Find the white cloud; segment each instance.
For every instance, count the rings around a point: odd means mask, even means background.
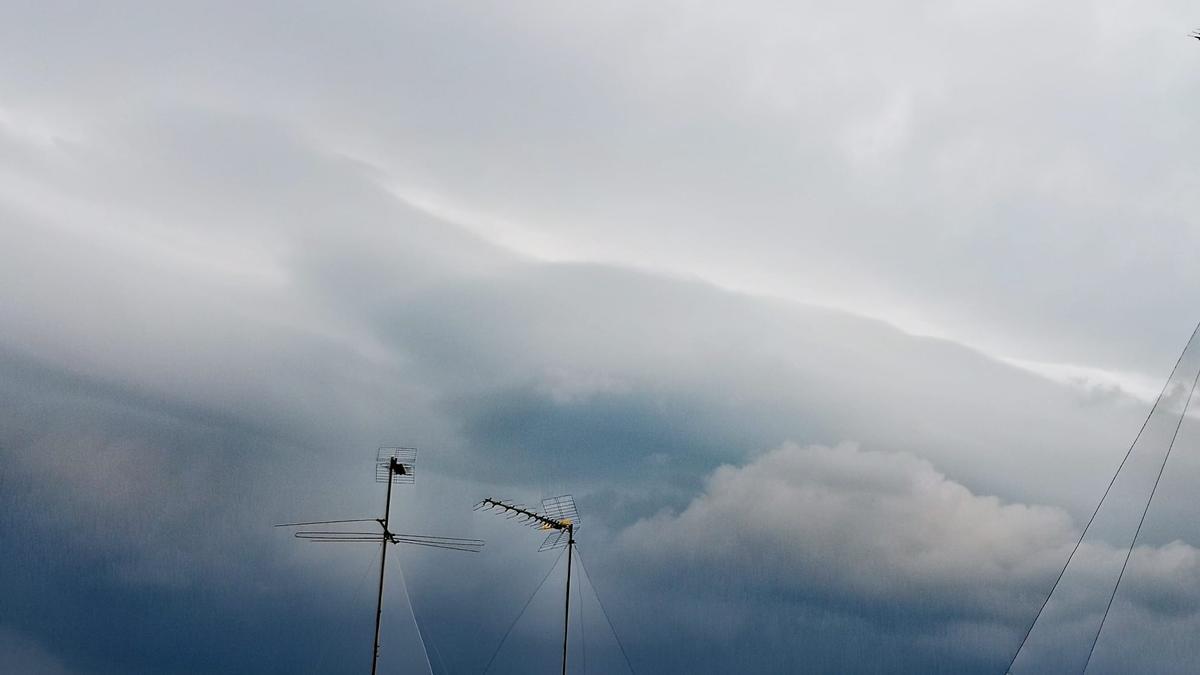
[[[1056,561],[1064,560],[1075,533],[1070,516],[1061,509],[1008,503],[992,496],[979,496],[941,474],[928,462],[907,454],[862,450],[853,445],[804,447],[789,444],[768,452],[741,467],[723,466],[711,475],[702,494],[679,514],[662,514],[635,524],[622,534],[623,544],[650,561],[682,550],[690,561],[702,565],[753,564],[770,584],[817,584],[828,592],[880,599],[928,602],[934,596],[949,604],[997,609],[991,605],[1048,578]]]
[[[1193,155],[1199,139],[1186,111],[1195,107],[1195,45],[1183,36],[1187,3],[960,4],[937,0],[913,8],[893,3],[755,3],[732,10],[717,3],[516,9],[506,4],[363,6],[352,12],[292,8],[282,26],[272,10],[94,12],[43,5],[24,7],[0,35],[15,56],[0,68],[6,88],[5,120],[42,147],[63,128],[74,141],[106,132],[104,124],[146,115],[180,116],[195,110],[232,112],[295,131],[329,153],[370,158],[393,184],[439,214],[451,214],[495,241],[553,259],[612,262],[703,278],[723,286],[845,308],[986,348],[991,354],[1092,368],[1154,372],[1177,348],[1197,284],[1185,252],[1196,238]],[[87,24],[86,41],[73,31]]]
[[[219,525],[294,503],[295,473],[276,472],[281,457],[327,472],[397,434],[460,462],[450,470],[498,481],[498,466],[531,481],[655,496],[589,521],[615,527],[681,495],[715,464],[792,437],[805,443],[854,438],[873,450],[788,446],[716,474],[692,507],[635,525],[625,543],[651,560],[666,553],[636,537],[672,537],[699,566],[732,564],[765,589],[972,616],[946,630],[965,636],[1010,629],[1073,535],[1073,523],[1136,429],[1145,396],[1177,351],[1196,304],[1196,89],[1195,45],[1175,26],[1187,3],[956,3],[609,3],[603,6],[427,3],[206,8],[22,5],[0,24],[0,85],[0,370],[0,442],[23,451],[12,474],[41,498],[37,526],[87,514],[110,550],[126,550],[125,581],[189,583],[254,524],[221,531],[206,545],[171,547],[176,528],[214,512]],[[1131,595],[1156,616],[1191,611],[1195,550],[1172,543],[1134,558],[1159,579],[1130,578]],[[105,465],[67,480],[72,494],[60,499],[56,467],[91,458]],[[853,316],[790,303],[798,299],[888,319],[911,334]],[[81,558],[104,553],[81,536],[73,544]],[[1000,363],[960,344],[1017,357]],[[722,611],[756,621],[734,598]],[[1084,549],[1107,566],[1112,550]]]
[[[786,444],[739,467],[723,466],[711,474],[702,493],[679,513],[664,512],[630,526],[617,537],[629,569],[640,569],[640,583],[699,602],[728,596],[727,586],[753,610],[809,615],[824,611],[865,618],[879,635],[906,635],[939,658],[965,650],[983,662],[1005,663],[1079,536],[1072,518],[1059,508],[1021,504],[976,494],[937,471],[930,463],[908,454],[863,450],[850,443],[832,447]],[[1124,646],[1169,643],[1183,627],[1200,625],[1200,595],[1192,590],[1200,576],[1200,549],[1177,540],[1160,546],[1137,546],[1097,658],[1128,665]],[[1080,665],[1125,554],[1120,547],[1088,537],[1021,657],[1019,673]],[[1178,668],[1179,644],[1134,668],[1145,671],[1147,662]],[[768,598],[787,598],[773,610]],[[907,617],[898,626],[888,624],[894,616]]]

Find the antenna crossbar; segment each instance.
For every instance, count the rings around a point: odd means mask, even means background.
[[[531,526],[543,529],[568,530],[572,528],[573,522],[571,518],[556,518],[528,509],[522,504],[516,504],[509,501],[490,498],[486,498],[475,506],[475,510],[491,510],[498,509],[509,517]]]
[[[393,484],[413,484],[415,476],[416,449],[403,447],[382,447],[377,451],[375,479],[387,484],[384,512],[382,518],[362,518],[283,523],[275,527],[285,527],[325,525],[374,522],[381,528],[377,531],[342,530],[338,529],[304,530],[293,533],[296,538],[316,543],[371,543],[382,547],[379,562],[379,578],[376,597],[375,622],[371,674],[376,675],[380,651],[380,638],[383,596],[388,544],[404,544],[467,552],[479,552],[484,544],[482,540],[414,534],[402,534],[393,532],[389,529]]]
[[[572,495],[563,495],[543,500],[541,513],[510,501],[491,498],[486,498],[475,506],[475,510],[491,510],[529,526],[544,530],[552,530],[538,551],[544,551],[565,547],[567,551],[566,587],[564,607],[562,664],[562,675],[567,675],[570,607],[571,578],[573,550],[575,543],[574,535],[578,525],[578,512]]]

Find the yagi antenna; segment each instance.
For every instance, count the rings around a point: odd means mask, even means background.
[[[492,511],[532,528],[550,531],[540,547],[539,552],[566,547],[568,561],[566,577],[566,591],[563,636],[562,663],[562,675],[566,675],[569,628],[572,557],[575,544],[574,533],[580,522],[577,508],[571,494],[542,499],[542,508],[540,512],[510,501],[491,498],[484,499],[475,506],[475,510]]]
[[[380,447],[377,454],[375,472],[376,482],[387,482],[385,509],[382,519],[346,519],[300,522],[279,524],[275,527],[287,527],[376,522],[381,527],[381,531],[319,530],[301,530],[294,533],[295,538],[318,543],[376,543],[382,546],[378,586],[371,674],[376,675],[380,644],[380,630],[386,558],[388,544],[405,544],[468,552],[479,552],[484,544],[483,540],[436,536],[393,533],[389,528],[392,485],[397,484],[412,484],[415,480],[416,449],[399,447]]]

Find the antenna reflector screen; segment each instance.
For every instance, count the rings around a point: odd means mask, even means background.
[[[382,447],[378,448],[375,476],[377,482],[390,482],[398,484],[412,484],[415,480],[415,463],[417,450],[413,448],[399,447]],[[393,458],[400,467],[394,472],[391,468]]]
[[[566,524],[573,524],[577,530],[580,524],[578,511],[572,494],[559,496],[546,498],[542,500],[543,514],[550,519],[560,521]]]
[[[566,547],[570,540],[567,530],[556,530],[548,535],[538,550],[540,552]]]

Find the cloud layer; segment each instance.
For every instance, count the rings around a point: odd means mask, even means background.
[[[12,621],[45,644],[59,644],[64,630],[94,635],[61,654],[67,664],[130,671],[227,669],[257,654],[274,662],[316,660],[316,649],[290,652],[221,649],[232,644],[288,644],[287,634],[316,634],[329,623],[354,625],[351,601],[311,595],[303,584],[314,567],[331,594],[346,588],[369,561],[292,552],[292,542],[262,539],[266,524],[305,515],[374,513],[378,495],[356,489],[372,447],[402,441],[426,449],[425,479],[439,485],[414,510],[414,525],[462,527],[456,514],[488,492],[540,496],[574,490],[584,506],[598,555],[609,534],[662,508],[686,506],[711,470],[791,439],[829,445],[845,439],[926,457],[979,493],[1085,509],[1145,408],[1119,392],[1092,392],[1061,386],[944,340],[912,337],[882,323],[841,312],[724,291],[705,283],[612,266],[541,262],[503,251],[396,198],[373,172],[315,148],[309,141],[222,115],[192,115],[188,121],[125,128],[105,141],[131,155],[100,164],[110,173],[132,172],[149,193],[187,187],[167,203],[130,196],[81,194],[63,165],[41,175],[42,189],[64,196],[35,213],[18,206],[4,231],[8,281],[23,292],[4,297],[4,439],[9,531],[29,545],[5,578],[21,580]],[[418,556],[417,583],[435,591],[423,601],[443,641],[469,625],[492,637],[531,578],[498,588],[472,567],[426,566]],[[937,626],[959,613],[1016,612],[987,605],[986,589],[966,607],[911,594],[873,600],[869,613],[923,617]],[[848,643],[864,650],[879,633],[870,621],[854,617],[829,636],[831,670]],[[87,163],[104,154],[92,144],[29,151],[47,162]],[[951,556],[911,585],[929,589],[956,564],[975,563],[968,546],[943,542]],[[633,648],[640,658],[695,667],[665,639]],[[145,611],[189,596],[206,588],[204,603],[174,610],[175,624],[151,622]],[[222,254],[230,230],[189,225],[193,213],[205,223],[245,218],[232,259]],[[120,640],[87,618],[96,603],[117,608],[103,623],[123,626]],[[237,641],[223,632],[217,618],[236,609],[246,623]],[[720,611],[751,627],[756,605],[730,603]],[[287,178],[243,169],[286,156]],[[472,668],[486,660],[484,640],[458,657]],[[328,649],[354,665],[349,631]],[[796,653],[774,652],[757,667],[775,671]],[[213,636],[181,651],[177,641],[188,632]],[[229,271],[239,256],[249,256],[252,278]],[[522,550],[514,543],[494,554],[518,564]],[[91,225],[92,212],[115,213],[111,227]],[[779,607],[793,596],[764,594],[757,602]],[[872,531],[871,523],[846,515],[843,527]],[[81,526],[63,559],[55,543]],[[476,524],[489,539],[510,540],[512,534]],[[448,569],[476,582],[447,586]],[[163,645],[163,651],[138,652],[140,641]],[[972,668],[977,655],[946,662]],[[745,654],[714,641],[715,653]],[[855,586],[829,585],[857,598]],[[151,141],[164,133],[177,148]]]
[[[813,624],[804,644],[775,647],[793,659],[815,658],[823,670],[870,672],[880,669],[1002,671],[1079,535],[1076,524],[1062,509],[1013,503],[971,492],[913,455],[864,450],[852,445],[804,447],[788,444],[765,453],[742,467],[722,466],[708,478],[704,491],[682,511],[661,513],[626,528],[617,540],[630,567],[647,570],[641,583],[676,613],[658,620],[692,633],[695,641],[721,640],[721,634],[794,624]],[[1200,550],[1178,540],[1159,546],[1138,546],[1130,563],[1129,576],[1093,666],[1104,672],[1165,670],[1183,672],[1181,646],[1171,638],[1200,622],[1200,596],[1187,590],[1200,571]],[[1081,667],[1124,550],[1103,542],[1086,543],[1014,672],[1061,672]],[[720,611],[739,597],[756,616],[745,616],[741,622],[722,620]],[[869,647],[846,637],[845,624],[866,622]],[[704,652],[676,666],[712,668],[713,653]],[[909,644],[909,648],[884,657],[892,642]],[[679,597],[711,610],[703,614]],[[1144,626],[1131,636],[1128,629],[1141,621]]]
[[[0,71],[0,484],[0,665],[105,673],[361,670],[370,603],[359,591],[371,552],[303,549],[268,526],[281,520],[375,514],[381,497],[368,484],[374,447],[398,442],[421,447],[421,482],[402,498],[407,528],[490,539],[482,559],[404,554],[416,614],[455,672],[478,670],[548,563],[505,524],[471,518],[466,508],[488,494],[526,499],[574,491],[585,511],[585,554],[638,662],[657,672],[882,671],[995,672],[1136,429],[1190,324],[1194,295],[1194,105],[1200,93],[1194,46],[1179,34],[1183,3],[957,5],[939,0],[914,4],[569,7],[428,3],[329,6],[81,7],[39,3],[7,8]],[[1143,647],[1109,638],[1096,668],[1168,670],[1190,659],[1198,530],[1185,497],[1200,466],[1184,447],[1165,481],[1112,629]],[[1078,577],[1047,634],[1086,638],[1095,598],[1083,591],[1107,574],[1121,549],[1101,538],[1084,546]],[[402,597],[394,596],[392,650],[424,668]],[[508,664],[530,663],[555,649],[533,631],[515,642]],[[605,631],[592,607],[589,635]]]

